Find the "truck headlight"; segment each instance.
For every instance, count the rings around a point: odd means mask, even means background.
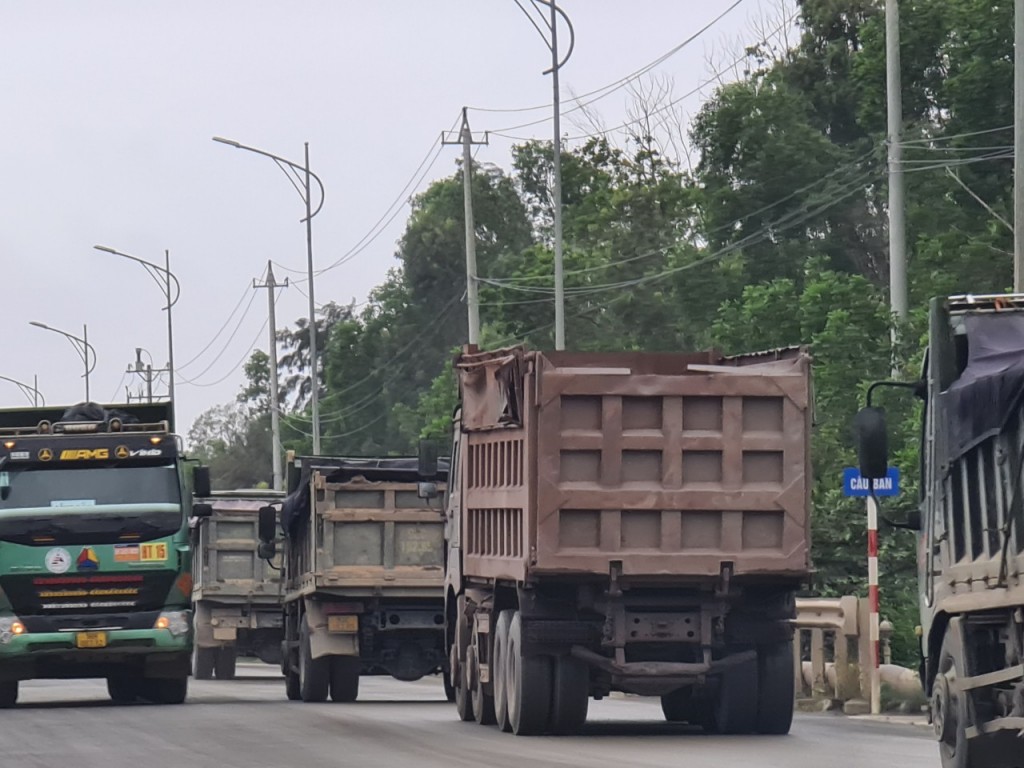
[[[0,645],[7,645],[16,636],[25,634],[27,630],[24,625],[17,617],[10,616],[0,617]]]
[[[191,611],[165,611],[160,614],[154,625],[155,629],[167,629],[175,637],[186,635],[191,630]]]

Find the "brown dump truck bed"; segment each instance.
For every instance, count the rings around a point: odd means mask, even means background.
[[[729,563],[734,577],[762,574],[799,578],[808,572],[810,357],[798,348],[732,358],[707,353],[696,355],[626,353],[602,354],[529,352],[519,348],[461,355],[457,362],[462,398],[464,509],[463,531],[464,576],[524,581],[543,574],[606,575],[617,560],[622,575],[651,581],[718,576]]]

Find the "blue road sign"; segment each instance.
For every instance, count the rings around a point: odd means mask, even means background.
[[[871,493],[871,481],[862,477],[858,468],[849,467],[844,469],[843,482],[843,492],[845,496],[858,497],[868,497]],[[900,492],[900,473],[897,467],[889,467],[887,478],[880,478],[873,481],[875,495],[879,497],[897,496]]]

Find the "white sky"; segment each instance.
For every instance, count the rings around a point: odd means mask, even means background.
[[[77,403],[84,395],[80,361],[65,338],[28,325],[31,319],[80,335],[85,322],[99,362],[91,379],[93,400],[124,402],[125,369],[142,346],[162,365],[167,359],[162,292],[137,264],[92,249],[99,243],[161,264],[167,248],[183,291],[174,313],[178,384],[178,431],[185,434],[198,413],[233,398],[243,379],[241,365],[254,345],[267,350],[266,291],[259,292],[240,325],[241,311],[200,359],[183,366],[210,342],[252,282],[272,259],[304,274],[306,259],[302,201],[270,160],[210,141],[217,134],[302,162],[303,142],[310,142],[311,167],[326,183],[326,205],[313,222],[314,257],[318,269],[337,260],[362,238],[395,200],[442,130],[452,127],[462,106],[519,107],[550,103],[549,52],[513,0],[217,1],[66,0],[50,2],[0,0],[0,286],[5,330],[0,338],[0,374],[31,383],[35,374],[49,404]],[[563,97],[599,88],[637,70],[692,35],[731,4],[725,0],[560,0],[576,28],[576,50],[562,72]],[[778,0],[746,0],[710,30],[654,71],[673,80],[678,95],[709,79],[713,66],[734,62],[764,15],[776,26]],[[409,210],[405,203],[394,220],[361,254],[316,280],[317,302],[362,300],[390,266]],[[475,132],[550,116],[546,110],[522,114],[470,113]],[[622,89],[594,105],[609,126],[623,121],[629,96]],[[278,301],[279,325],[306,314],[306,298],[293,286]],[[419,188],[454,171],[459,149],[446,146]],[[508,167],[509,141],[495,138],[476,158]],[[18,388],[0,380],[0,407],[26,403]],[[550,122],[515,133],[550,137]],[[679,104],[690,115],[700,108],[701,93]],[[563,134],[581,133],[569,118],[563,118]],[[277,269],[277,278],[303,276]]]

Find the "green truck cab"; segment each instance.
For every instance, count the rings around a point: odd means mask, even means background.
[[[171,409],[168,403],[120,406],[109,409],[91,403],[65,408],[0,409],[0,708],[15,705],[20,680],[39,679],[106,678],[111,699],[124,704],[140,699],[169,704],[185,701],[193,644],[190,518],[209,515],[208,505],[192,505],[193,495],[209,495],[209,471],[184,459],[180,438],[171,431]]]

